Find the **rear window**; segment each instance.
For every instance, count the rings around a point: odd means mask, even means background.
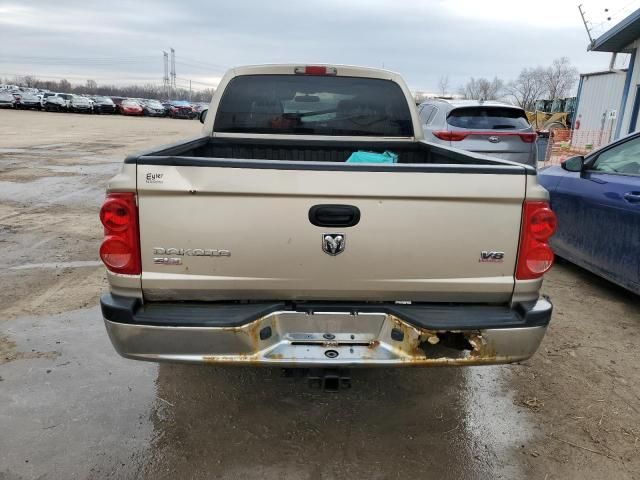
[[[512,108],[488,107],[465,107],[455,109],[450,112],[447,118],[447,123],[454,127],[469,129],[495,130],[524,129],[530,126],[525,113],[523,110]]]
[[[214,128],[216,132],[361,136],[384,136],[401,137],[414,136],[410,112],[406,99],[399,85],[392,81],[366,78],[325,76],[277,75],[247,75],[234,78],[226,88],[218,108]]]

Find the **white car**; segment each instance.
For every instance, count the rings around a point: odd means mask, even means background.
[[[529,123],[525,112],[522,108],[496,101],[431,99],[421,104],[418,109],[425,139],[431,142],[521,163],[535,167],[537,159],[536,141],[538,136]]]
[[[67,110],[67,106],[64,98],[55,94],[54,95],[44,96],[42,101],[43,103],[43,109],[46,111],[54,111],[59,112]]]
[[[72,96],[67,105],[67,109],[71,112],[88,113],[92,113],[92,103],[88,98],[80,96],[75,95]]]
[[[55,93],[54,96],[63,99],[64,103],[64,109],[69,110],[70,103],[73,96],[72,94],[64,93]]]
[[[0,91],[0,108],[14,108],[16,103],[16,101],[13,95],[7,91],[2,90],[4,91]]]

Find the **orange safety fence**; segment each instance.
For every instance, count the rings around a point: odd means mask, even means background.
[[[585,155],[609,143],[613,140],[613,130],[572,130],[556,129],[550,132],[544,161],[544,165],[555,165],[559,164],[567,158],[578,155]]]

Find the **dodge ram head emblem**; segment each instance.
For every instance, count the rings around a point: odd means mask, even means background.
[[[346,235],[342,233],[323,233],[322,236],[322,248],[324,252],[332,256],[335,256],[343,252],[345,248]]]

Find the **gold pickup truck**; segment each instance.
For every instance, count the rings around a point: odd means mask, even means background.
[[[127,157],[121,172],[110,182],[100,216],[106,232],[99,254],[107,269],[110,291],[101,297],[102,314],[113,346],[123,356],[137,360],[266,365],[289,367],[323,367],[498,364],[529,358],[539,346],[551,317],[552,303],[539,295],[543,274],[553,265],[553,255],[547,241],[555,230],[555,219],[533,167],[425,142],[410,91],[399,75],[383,70],[335,65],[268,65],[233,68],[223,78],[208,109],[201,114],[202,136]]]

